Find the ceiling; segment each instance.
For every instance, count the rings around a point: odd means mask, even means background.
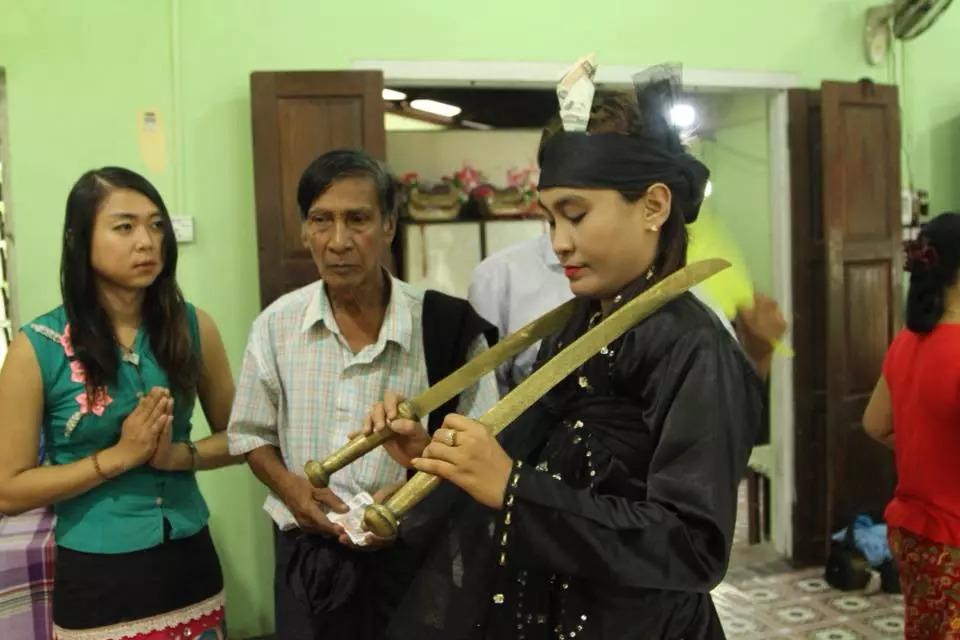
[[[551,90],[527,89],[485,89],[463,88],[413,87],[402,87],[402,91],[407,94],[407,102],[420,98],[430,99],[458,106],[463,110],[455,119],[454,127],[464,120],[496,128],[541,128],[556,110],[556,94]]]
[[[397,88],[407,95],[403,108],[406,115],[417,113],[407,105],[411,101],[420,98],[430,99],[458,106],[463,110],[448,126],[463,127],[463,120],[498,129],[529,128],[540,129],[556,113],[557,105],[556,92],[551,89],[523,89],[416,87],[403,86]],[[707,111],[728,98],[722,95],[699,93],[688,97],[700,108]],[[438,122],[437,118],[426,117],[429,121]],[[397,106],[401,103],[390,103]]]

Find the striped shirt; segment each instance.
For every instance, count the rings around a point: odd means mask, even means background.
[[[302,477],[306,461],[323,459],[347,442],[348,434],[359,429],[373,404],[381,400],[388,389],[411,398],[429,387],[421,323],[424,291],[391,277],[391,294],[377,341],[353,354],[338,326],[321,280],[292,292],[274,302],[254,321],[244,357],[228,431],[230,453],[238,456],[268,444],[279,448],[287,468]],[[379,448],[331,476],[330,489],[344,501],[364,490],[371,494],[384,487],[405,480],[406,471]],[[457,413],[478,418],[499,400],[492,372],[461,394]],[[281,529],[297,527],[294,516],[277,497],[270,494],[263,507]],[[488,347],[482,334],[471,346],[466,358],[473,358]]]

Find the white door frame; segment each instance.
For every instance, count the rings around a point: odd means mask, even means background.
[[[793,318],[792,283],[790,184],[787,89],[800,86],[798,77],[791,73],[682,68],[684,89],[705,92],[729,92],[738,90],[765,91],[768,95],[768,145],[772,248],[773,294],[786,318]],[[446,60],[424,61],[367,59],[353,61],[351,69],[378,69],[383,71],[385,83],[391,87],[420,86],[526,87],[533,88],[552,88],[569,67],[570,62],[491,62]],[[779,553],[788,557],[792,554],[792,516],[796,495],[794,484],[794,409],[792,360],[775,357],[771,377],[771,422],[777,426],[772,442],[772,467],[778,471],[775,519],[776,523],[774,544]],[[633,75],[647,67],[641,66],[599,65],[596,78],[598,85],[630,86]],[[791,334],[783,340],[791,345]]]
[[[350,68],[355,70],[378,69],[383,71],[385,82],[393,86],[553,87],[569,67],[570,63],[530,62],[427,61],[389,60],[366,59],[353,61]],[[728,91],[736,89],[768,90],[777,91],[800,86],[797,76],[788,73],[729,70],[713,70],[682,68],[683,88],[695,91]],[[630,85],[633,75],[647,68],[643,66],[599,65],[595,80],[600,85]]]
[[[769,192],[772,215],[771,223],[773,286],[774,295],[788,323],[787,335],[782,340],[787,344],[793,344],[792,256],[792,228],[788,124],[789,117],[787,89],[775,91],[768,102]],[[793,516],[796,499],[795,480],[795,414],[793,360],[783,357],[774,357],[771,373],[771,424],[777,424],[776,438],[772,438],[774,463],[780,474],[777,501],[777,511],[773,516],[777,523],[774,545],[784,557],[793,557]]]

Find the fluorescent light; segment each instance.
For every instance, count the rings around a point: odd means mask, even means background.
[[[670,119],[673,125],[682,130],[689,129],[696,123],[697,117],[696,111],[693,106],[687,103],[678,103],[673,105],[670,111]]]
[[[407,95],[403,92],[387,88],[382,89],[382,99],[386,101],[401,101],[406,99]]]
[[[444,117],[452,118],[460,114],[462,110],[460,107],[437,101],[426,99],[416,99],[411,102],[410,106],[415,109],[421,111]]]
[[[461,120],[460,124],[465,128],[477,130],[492,130],[495,128],[493,126],[488,124],[467,120]]]
[[[424,121],[426,120],[412,118],[389,112],[385,112],[384,117],[385,131],[440,131],[447,130],[448,127],[442,124]]]
[[[704,195],[704,199],[710,197],[713,191],[712,181],[708,180],[707,181],[705,187]]]

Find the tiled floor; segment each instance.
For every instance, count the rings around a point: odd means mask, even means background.
[[[889,640],[903,638],[903,597],[881,594],[867,596],[854,592],[843,592],[832,589],[822,578],[823,568],[793,570],[769,544],[747,545],[745,518],[746,510],[745,495],[742,490],[731,562],[725,581],[713,591],[713,596],[728,639],[733,640]]]
[[[885,640],[903,637],[903,597],[884,594],[865,596],[860,593],[835,591],[824,581],[822,568],[794,570],[767,544],[750,546],[746,544],[745,528],[739,518],[730,567],[724,583],[714,590],[713,597],[729,640]],[[739,515],[745,514],[745,500],[741,500]]]
[[[822,569],[791,571],[775,570],[765,576],[752,568],[738,573],[731,572],[727,580],[714,591],[714,599],[726,632],[731,640],[757,640],[771,638],[798,640],[833,640],[888,639],[903,638],[903,605],[901,596],[892,596],[883,593],[867,596],[854,592],[842,592],[832,589],[822,578]],[[744,571],[755,574],[744,578]]]

